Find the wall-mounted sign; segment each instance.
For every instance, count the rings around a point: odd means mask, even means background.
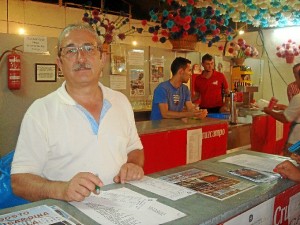
[[[57,76],[56,77],[57,71],[57,65],[55,64],[42,64],[36,63],[35,66],[35,71],[36,77],[35,81],[38,82],[56,82]]]
[[[47,37],[37,36],[25,36],[24,39],[24,52],[35,53],[41,53],[43,54],[48,53],[47,44]]]

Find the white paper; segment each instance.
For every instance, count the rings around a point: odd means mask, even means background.
[[[281,122],[276,120],[276,141],[278,141],[282,139],[283,137],[284,128],[284,124]]]
[[[198,129],[190,130],[187,131],[187,164],[195,162],[199,160],[201,160],[202,150],[202,128]]]
[[[167,198],[173,200],[177,200],[188,196],[197,193],[196,191],[182,187],[178,185],[170,183],[166,181],[158,179],[156,179],[146,176],[144,176],[142,180],[136,181],[134,181],[128,182],[133,185],[151,192],[156,194]]]
[[[288,218],[289,224],[299,224],[299,219],[298,219],[300,216],[300,193],[296,193],[295,195],[291,196],[289,200],[288,211]],[[297,221],[298,221],[298,223],[294,222]]]
[[[134,49],[129,51],[128,52],[128,65],[133,66],[144,66],[144,50],[140,50]]]
[[[83,224],[75,218],[69,214],[65,211],[63,210],[59,207],[55,205],[50,205],[49,207],[52,209],[57,213],[63,217],[71,221],[76,225],[85,225]]]
[[[118,75],[110,75],[110,87],[115,90],[126,90],[126,76]]]
[[[58,214],[51,208],[45,205],[34,207],[23,210],[10,213],[2,215],[0,215],[0,225],[6,225],[10,224],[19,225],[30,224],[47,225],[62,222],[66,222],[62,224],[66,224],[75,225],[74,223]]]
[[[182,217],[187,216],[185,214],[177,210],[166,205],[162,204],[157,201],[153,201],[151,205],[146,209],[137,211],[133,210],[129,210],[125,207],[117,207],[102,205],[100,200],[102,191],[99,196],[93,195],[87,198],[81,202],[71,202],[74,206],[100,224],[111,225],[156,225],[165,223]],[[127,188],[121,188],[113,190],[106,192],[118,193],[119,195],[141,197],[146,197]]]
[[[245,154],[241,154],[239,155],[231,156],[221,160],[218,161],[220,162],[229,163],[245,167],[256,169],[262,171],[273,172],[273,170],[276,166],[277,165],[284,160],[288,159],[284,157],[277,158],[279,159],[274,159],[256,156]]]
[[[157,199],[153,198],[149,198],[145,196],[129,195],[124,195],[124,193],[120,193],[120,192],[117,188],[117,190],[106,191],[102,191],[99,197],[98,195],[97,198],[90,198],[91,202],[101,202],[101,204],[106,206],[113,207],[125,208],[129,210],[143,210],[149,208],[149,206]]]
[[[255,207],[243,213],[224,223],[222,224],[225,225],[272,225],[273,219],[273,211],[275,198],[272,198]]]
[[[47,53],[47,37],[41,36],[24,36],[24,52],[35,53]]]

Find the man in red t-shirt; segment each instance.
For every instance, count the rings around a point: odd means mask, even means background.
[[[228,104],[229,98],[224,96],[228,96],[229,92],[228,87],[228,82],[223,74],[214,70],[214,63],[213,56],[209,55],[210,54],[205,54],[202,58],[202,65],[204,69],[200,75],[196,77],[195,84],[195,91],[196,95],[192,102],[199,104],[200,108],[207,109],[208,113],[214,113],[225,112],[229,111]],[[223,97],[225,97],[225,103]]]

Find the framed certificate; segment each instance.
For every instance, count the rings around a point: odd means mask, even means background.
[[[48,64],[36,63],[35,66],[35,81],[38,82],[56,82],[57,78],[57,65],[55,64]]]

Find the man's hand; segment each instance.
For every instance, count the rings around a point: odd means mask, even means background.
[[[103,184],[99,177],[91,173],[87,172],[81,172],[74,176],[70,181],[65,183],[63,193],[63,199],[66,201],[82,201],[92,193],[90,192],[97,194],[95,189],[97,185],[98,186],[102,188]]]
[[[119,174],[114,177],[114,182],[116,183],[120,183],[124,184],[126,181],[139,180],[143,178],[144,174],[143,168],[133,163],[126,163],[124,164],[123,164],[119,172]]]
[[[300,155],[293,153],[289,156],[294,160],[299,164],[300,164]]]
[[[195,110],[194,113],[194,117],[196,117],[200,119],[202,119],[206,117],[208,113],[207,110],[208,109],[201,109],[199,110]]]
[[[227,106],[227,104],[226,104],[222,106],[219,111],[221,112],[219,113],[229,112],[230,110]]]
[[[287,160],[279,164],[275,167],[273,171],[280,174],[283,177],[281,178],[286,178],[296,182],[300,182],[300,171],[298,167],[297,167],[291,162]]]

